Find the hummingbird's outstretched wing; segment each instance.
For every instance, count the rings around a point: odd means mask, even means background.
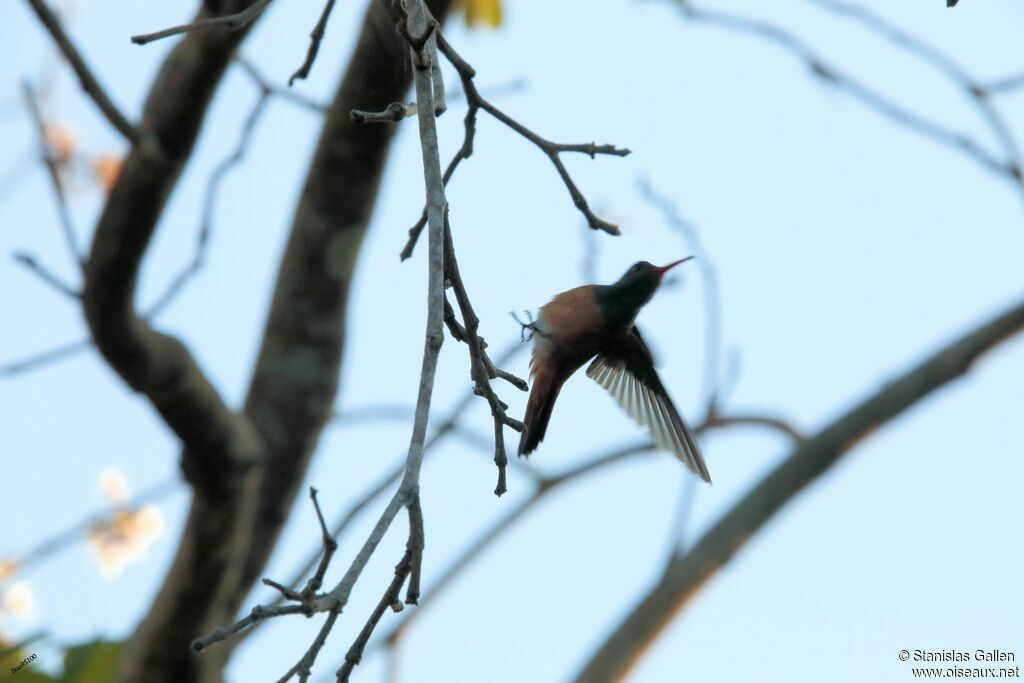
[[[710,483],[710,476],[694,437],[679,414],[655,370],[651,353],[635,326],[621,343],[597,356],[585,373],[605,388],[634,420],[648,428],[656,445],[673,453],[705,481]]]

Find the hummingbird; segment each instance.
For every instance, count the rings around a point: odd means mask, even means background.
[[[644,261],[633,264],[618,281],[609,285],[585,285],[560,293],[540,309],[537,319],[522,326],[530,331],[534,343],[529,371],[533,382],[526,409],[518,454],[524,456],[532,453],[543,439],[560,389],[568,378],[591,359],[586,375],[600,384],[635,421],[648,428],[656,445],[673,453],[703,480],[710,483],[710,476],[694,437],[674,405],[655,369],[652,354],[635,324],[640,309],[649,302],[669,270],[694,257],[690,256],[660,267]]]

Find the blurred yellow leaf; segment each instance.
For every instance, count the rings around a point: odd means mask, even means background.
[[[501,0],[458,0],[456,8],[463,11],[466,25],[470,27],[480,24],[492,27],[500,27],[502,20],[502,9]]]

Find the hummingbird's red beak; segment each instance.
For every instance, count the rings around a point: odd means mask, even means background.
[[[689,256],[671,263],[665,266],[655,268],[659,275],[662,276],[671,269],[678,265],[679,265],[694,258],[694,256]]]

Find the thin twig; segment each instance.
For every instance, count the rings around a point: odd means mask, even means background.
[[[263,75],[255,65],[247,59],[236,54],[233,59],[257,85],[261,91],[267,91],[272,95],[283,99],[311,111],[322,114],[326,113],[328,107],[305,96],[300,93],[290,89],[273,83]]]
[[[434,110],[435,116],[441,116],[447,109],[445,90],[445,85],[440,66],[440,62],[438,58],[437,41],[437,35],[432,35],[428,43],[428,47],[431,64],[431,75],[433,96]]]
[[[436,37],[439,49],[458,72],[469,107],[466,118],[466,130],[463,145],[449,164],[445,174],[445,184],[449,180],[457,165],[472,154],[476,112],[482,109],[542,150],[555,167],[569,192],[574,204],[586,219],[589,226],[616,235],[620,233],[617,226],[596,216],[564,166],[560,154],[569,152],[586,154],[592,158],[600,155],[627,156],[631,151],[610,145],[598,145],[594,143],[574,144],[555,143],[538,135],[502,111],[481,95],[474,83],[475,71],[454,49],[439,31]],[[401,254],[403,260],[410,257],[425,223],[423,216],[410,230],[409,239]]]
[[[478,335],[479,320],[474,311],[460,273],[454,248],[447,209],[445,215],[445,274],[453,289],[464,321],[464,326],[459,325],[450,306],[445,300],[445,319],[455,338],[467,344],[471,361],[471,377],[474,381],[475,393],[487,399],[494,422],[495,450],[494,461],[498,471],[498,480],[494,493],[499,497],[507,491],[506,469],[508,460],[504,442],[503,426],[508,426],[518,432],[523,432],[524,424],[506,415],[507,406],[498,398],[490,384],[490,380],[499,376],[523,391],[528,391],[528,384],[522,379],[503,371],[499,372],[487,355],[483,338]]]
[[[307,583],[301,594],[307,600],[315,596],[322,585],[324,576],[338,545],[337,541],[328,531],[317,497],[317,489],[310,486],[310,496],[316,511],[322,535],[323,551],[320,563],[316,571]]]
[[[697,479],[684,471],[677,499],[676,511],[674,517],[673,527],[670,537],[674,554],[685,553],[687,545],[687,539],[686,534],[695,500],[698,492]]]
[[[190,646],[196,652],[200,652],[214,643],[220,642],[254,625],[275,617],[299,613],[311,616],[318,611],[326,611],[330,613],[318,637],[297,664],[290,669],[280,681],[285,681],[298,674],[302,682],[308,679],[310,669],[341,609],[341,605],[325,609],[317,609],[317,600],[320,596],[315,593],[322,581],[323,576],[337,547],[336,541],[328,534],[317,497],[317,489],[310,487],[310,497],[318,517],[322,537],[321,562],[316,573],[309,581],[305,590],[300,593],[270,579],[264,578],[263,583],[278,590],[284,597],[294,602],[287,605],[272,604],[255,606],[249,614],[228,627],[216,629],[212,634],[195,639]]]
[[[1009,93],[1024,86],[1024,74],[1018,74],[1013,76],[1007,77],[989,82],[981,85],[980,90],[989,95],[1000,95]]]
[[[243,124],[238,142],[233,151],[217,165],[209,178],[204,196],[200,227],[193,258],[170,282],[167,287],[145,314],[144,318],[150,321],[162,313],[181,293],[190,280],[196,277],[203,267],[213,228],[213,219],[223,180],[232,171],[242,163],[251,144],[257,124],[265,112],[271,97],[280,97],[312,111],[323,113],[327,108],[291,90],[272,84],[248,61],[236,55],[235,60],[257,86],[259,95]]]
[[[341,426],[348,426],[365,422],[384,421],[406,421],[412,418],[415,409],[410,405],[383,403],[352,407],[344,407],[332,412],[331,420]]]
[[[295,80],[307,78],[317,56],[325,31],[327,22],[335,4],[335,0],[327,0],[320,17],[310,35],[310,43],[305,60],[301,66],[292,74],[288,81],[288,85],[292,86]]]
[[[379,111],[366,111],[354,109],[350,112],[350,119],[356,123],[392,123],[402,121],[403,119],[417,115],[417,106],[415,102],[405,105],[399,102],[393,102],[384,109]]]
[[[340,683],[347,683],[355,667],[361,663],[366,645],[384,614],[389,607],[398,612],[401,607],[399,596],[402,586],[409,575],[412,567],[411,550],[407,550],[401,561],[395,567],[393,579],[362,629],[346,654],[345,660],[336,673],[336,680]]]
[[[74,300],[80,300],[81,294],[36,260],[32,255],[22,252],[16,252],[14,255],[15,261],[25,267],[35,275],[62,294]]]
[[[304,655],[285,675],[278,679],[278,683],[285,683],[297,674],[299,683],[306,683],[311,675],[311,669],[337,619],[340,614],[340,610],[330,610],[317,636]]]
[[[425,536],[423,515],[421,503],[417,496],[407,507],[409,520],[409,534],[407,544],[407,552],[409,553],[410,575],[405,602],[406,604],[417,605],[419,600],[423,553],[425,545]]]
[[[231,31],[240,30],[246,26],[263,12],[272,0],[255,0],[250,6],[239,12],[230,15],[207,18],[147,34],[135,35],[131,37],[131,41],[137,45],[141,45],[175,35],[197,30],[222,26]]]
[[[61,345],[57,347],[14,361],[0,365],[0,377],[9,378],[31,371],[77,354],[92,347],[92,340],[80,340]]]
[[[114,104],[85,62],[82,56],[65,32],[58,16],[50,9],[45,0],[28,0],[30,5],[76,74],[84,91],[93,100],[107,120],[128,140],[133,144],[138,144],[140,137],[138,129],[127,119]]]
[[[268,606],[256,605],[247,616],[224,628],[218,628],[208,635],[195,639],[192,643],[192,649],[196,652],[201,652],[215,643],[220,642],[258,622],[268,619],[289,614],[299,614],[306,613],[306,606],[302,604],[287,604],[289,605]]]
[[[946,53],[897,27],[865,7],[832,0],[809,0],[814,4],[831,13],[857,21],[876,34],[881,36],[908,53],[923,60],[941,72],[961,89],[965,95],[975,106],[992,131],[1006,155],[1008,166],[1020,170],[1021,160],[1016,141],[1006,122],[988,99],[988,93],[966,70]]]
[[[200,229],[197,236],[193,258],[170,282],[165,290],[145,313],[144,318],[148,320],[156,317],[172,303],[184,289],[188,282],[202,270],[212,230],[213,217],[222,181],[227,174],[241,164],[252,139],[256,126],[266,109],[270,94],[267,88],[261,87],[259,96],[243,125],[239,140],[233,152],[216,166],[208,181],[204,197]]]
[[[84,257],[76,237],[57,162],[52,152],[46,129],[46,125],[33,89],[29,82],[23,81],[22,86],[23,96],[30,114],[35,124],[42,154],[42,159],[48,171],[55,196],[61,225],[67,246],[74,260],[80,269],[84,268]]]
[[[706,418],[704,423],[707,428],[719,428],[735,426],[747,426],[765,428],[776,432],[785,437],[795,444],[800,444],[808,437],[792,424],[786,420],[776,417],[765,415],[738,413],[731,412],[727,415],[720,415],[717,411]]]
[[[988,170],[1012,181],[1020,188],[1021,170],[1013,161],[1005,162],[996,158],[973,139],[923,117],[899,105],[864,83],[829,64],[793,33],[766,22],[720,11],[701,8],[682,0],[676,0],[684,17],[694,21],[698,21],[765,39],[786,49],[806,63],[809,69],[824,82],[845,90],[854,98],[900,126],[938,143],[960,151]]]
[[[399,0],[394,4],[402,18],[394,25],[398,33],[406,40],[412,51],[414,64],[418,68],[427,69],[431,67],[431,57],[429,50],[425,49],[429,41],[439,27],[440,23],[426,12],[427,18],[414,34],[410,28],[409,11],[404,5],[403,0]],[[433,93],[429,101],[433,101]],[[418,11],[412,7],[413,12]]]
[[[467,101],[468,105],[467,112],[464,118],[464,135],[462,144],[453,157],[446,168],[443,177],[443,183],[447,185],[461,161],[469,158],[473,152],[476,128],[476,122],[479,105],[475,99],[468,96],[468,90],[464,90],[467,94]],[[426,208],[424,208],[419,219],[413,227],[408,230],[409,238],[400,255],[401,261],[410,258],[420,234],[426,224],[427,219]]]

